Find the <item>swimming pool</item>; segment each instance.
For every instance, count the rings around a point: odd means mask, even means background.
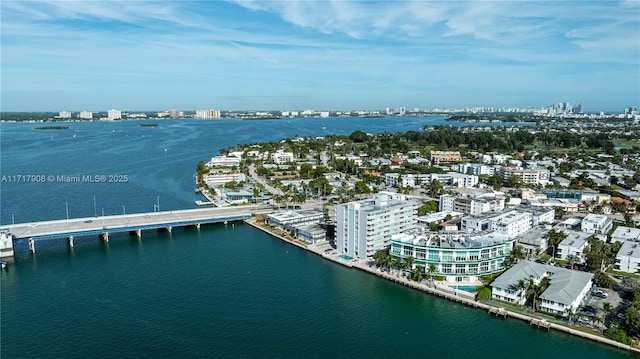
[[[338,255],[339,258],[348,261],[353,260],[353,258],[349,256],[344,254],[342,254]]]
[[[479,287],[477,286],[450,286],[450,288],[451,288],[463,291],[470,292],[475,292],[475,290]]]

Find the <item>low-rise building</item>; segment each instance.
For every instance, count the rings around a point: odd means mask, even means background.
[[[211,172],[203,176],[205,183],[212,188],[217,187],[229,182],[242,182],[246,181],[246,175],[240,172]]]
[[[462,159],[459,151],[430,151],[430,160],[433,165],[439,165],[455,163],[461,161]]]
[[[545,226],[540,226],[534,228],[527,232],[520,235],[516,238],[517,244],[522,247],[526,258],[537,258],[540,254],[544,253],[548,248],[548,239],[545,237],[549,230],[549,228]]]
[[[620,249],[616,255],[615,260],[613,264],[614,269],[625,272],[637,274],[640,273],[640,243],[633,241],[624,241]]]
[[[614,231],[611,236],[611,243],[619,242],[632,241],[640,241],[640,228],[632,228],[624,226],[619,226]]]
[[[300,211],[292,211],[278,212],[266,215],[265,216],[265,223],[289,231],[293,229],[297,226],[303,226],[321,223],[324,219],[324,215],[323,212],[315,210],[302,210]]]
[[[279,150],[272,154],[271,153],[271,157],[275,164],[283,164],[291,162],[295,161],[294,160],[294,154],[291,152],[287,152],[280,150]]]
[[[391,245],[390,254],[397,258],[406,258],[410,256],[414,258],[414,267],[419,265],[428,270],[433,265],[436,271],[433,275],[444,276],[447,282],[477,281],[479,276],[494,273],[502,270],[502,262],[510,255],[515,240],[511,237],[495,233],[483,232],[474,233],[454,232],[417,232],[394,234],[391,238]]]
[[[471,215],[479,215],[486,212],[493,211],[502,211],[505,207],[505,200],[503,197],[485,198],[470,198],[454,197],[450,195],[440,195],[439,211],[451,211],[460,212]]]
[[[535,169],[527,169],[508,167],[502,167],[499,172],[500,176],[502,177],[505,184],[514,185],[510,183],[512,176],[518,176],[523,184],[545,185],[549,182],[550,178],[550,174],[549,170],[541,168]]]
[[[214,156],[216,157],[212,157],[210,161],[206,164],[208,168],[219,167],[236,167],[240,166],[241,161],[241,157],[231,156]]]
[[[584,303],[592,286],[593,274],[585,272],[572,270],[523,260],[511,267],[492,282],[492,298],[524,306],[527,296],[527,291],[518,284],[532,281],[534,285],[539,285],[543,278],[548,277],[550,281],[548,287],[539,297],[541,301],[538,309],[557,315],[565,317],[574,312]]]
[[[581,225],[581,230],[587,233],[595,234],[600,233],[606,234],[612,228],[613,224],[612,220],[605,215],[597,214],[592,213],[583,218]]]
[[[568,230],[563,232],[568,236],[559,243],[555,254],[557,258],[564,260],[569,260],[570,255],[574,257],[577,263],[583,263],[585,259],[585,255],[584,254],[585,250],[589,248],[588,238],[592,235],[588,233]]]

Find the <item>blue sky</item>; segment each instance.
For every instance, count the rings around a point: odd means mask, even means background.
[[[617,110],[640,103],[640,0],[616,1],[472,1],[221,1],[56,1],[4,0],[0,2],[1,30],[1,111],[104,111],[111,108],[126,110],[206,109],[323,110],[382,109],[386,107],[432,108],[476,106],[541,107],[557,102],[583,102],[586,111]]]

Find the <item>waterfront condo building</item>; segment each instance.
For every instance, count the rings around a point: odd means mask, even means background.
[[[221,117],[220,112],[221,111],[212,109],[210,110],[196,110],[195,117],[197,119],[218,119]]]
[[[59,114],[58,118],[70,119],[72,116],[71,112],[67,111],[60,111]]]
[[[377,250],[384,250],[390,246],[391,235],[411,230],[417,222],[417,203],[406,199],[404,195],[388,192],[381,192],[376,194],[370,199],[347,203],[336,206],[336,247],[339,252],[355,258],[366,259],[373,256]]]
[[[90,111],[82,111],[78,114],[78,118],[83,119],[92,119],[93,117],[93,113]]]
[[[492,298],[524,306],[528,296],[527,290],[519,285],[519,283],[527,284],[531,280],[536,286],[547,276],[550,280],[549,285],[543,293],[539,295],[540,303],[538,309],[557,315],[566,317],[571,312],[575,313],[585,301],[592,286],[593,273],[579,271],[522,260],[503,273],[492,282]]]
[[[107,119],[110,120],[115,120],[123,118],[120,110],[110,109],[112,110],[108,110],[107,115]]]
[[[444,276],[447,282],[477,281],[481,275],[486,275],[498,272],[503,269],[502,264],[510,254],[515,242],[514,238],[503,234],[484,232],[467,233],[463,232],[416,232],[396,234],[392,236],[390,254],[394,257],[402,259],[409,257],[414,257],[414,267],[420,264],[427,272],[431,268],[435,268],[433,275]]]

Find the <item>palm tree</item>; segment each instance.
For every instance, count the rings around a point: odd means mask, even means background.
[[[413,279],[418,282],[422,282],[423,277],[425,268],[421,265],[416,265],[415,271],[412,277],[412,279]]]
[[[609,302],[605,302],[603,305],[603,319],[602,317],[603,324],[606,324],[606,317],[609,313],[613,312],[613,307]]]
[[[411,256],[409,256],[404,259],[404,263],[405,267],[409,269],[409,271],[412,271],[414,262],[414,258]]]
[[[428,269],[426,273],[426,276],[428,280],[428,281],[433,282],[433,280],[435,276],[437,273],[437,267],[434,265],[436,264],[430,263]]]
[[[520,297],[524,295],[525,299],[525,305],[526,303],[526,298],[529,285],[530,282],[523,279],[519,279],[515,285],[516,293],[517,291],[517,296]]]
[[[536,306],[538,297],[545,291],[550,281],[551,280],[547,277],[542,278],[539,284],[535,284],[534,277],[530,275],[527,289],[527,293],[529,296],[533,296],[532,307],[533,311],[536,311]]]
[[[550,246],[552,247],[553,251],[552,259],[555,259],[555,255],[557,248],[557,247],[562,240],[563,240],[568,236],[563,232],[565,231],[557,231],[553,229],[551,229],[546,235],[545,233],[545,238],[547,238]]]
[[[571,319],[575,314],[575,313],[572,307],[567,307],[565,310],[565,312],[567,316],[567,320],[569,323]]]

